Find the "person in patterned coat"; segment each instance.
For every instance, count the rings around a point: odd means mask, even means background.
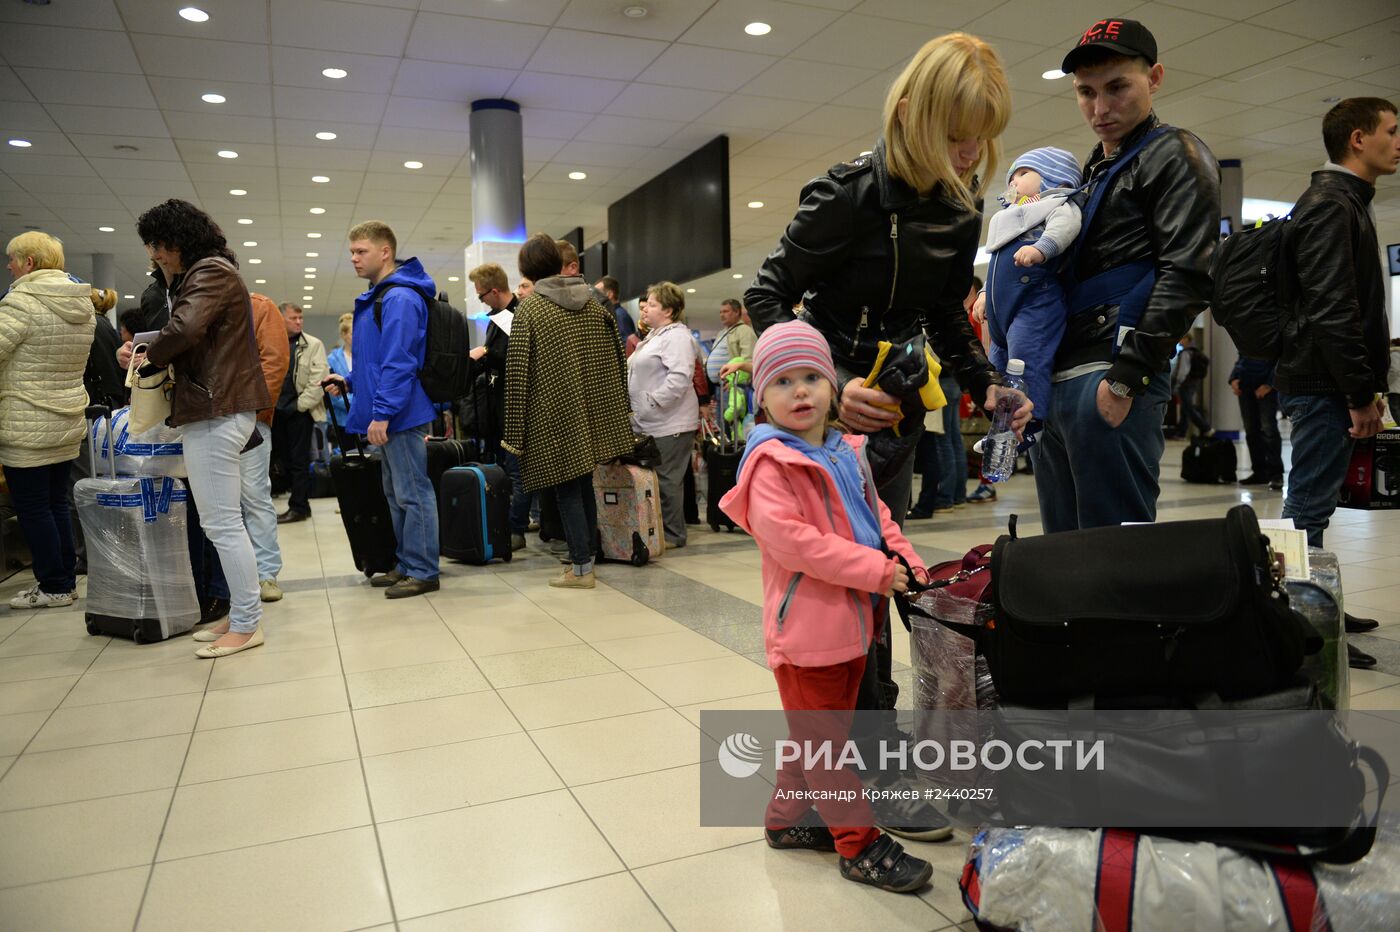
[[[582,276],[561,276],[562,257],[552,237],[537,233],[522,246],[519,256],[520,275],[534,281],[534,292],[517,306],[507,353],[504,447],[519,457],[524,488],[527,493],[554,487],[569,551],[570,567],[549,585],[562,588],[594,588],[593,553],[598,528],[591,474],[595,466],[631,452],[635,448],[622,348],[614,315],[598,303]]]

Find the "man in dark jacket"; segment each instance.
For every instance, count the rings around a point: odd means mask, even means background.
[[[1162,85],[1164,72],[1151,31],[1134,20],[1110,19],[1093,24],[1064,59],[1062,70],[1072,72],[1081,113],[1099,140],[1086,165],[1086,176],[1102,199],[1095,213],[1086,208],[1082,233],[1064,268],[1071,315],[1054,364],[1052,397],[1041,441],[1032,450],[1043,527],[1047,532],[1155,520],[1160,462],[1165,446],[1161,423],[1169,397],[1168,368],[1178,340],[1206,306],[1210,291],[1209,265],[1218,236],[1219,206],[1218,166],[1207,148],[1191,133],[1161,124],[1152,110],[1152,98]]]
[[[468,416],[476,436],[484,440],[512,481],[512,498],[510,512],[512,551],[525,548],[525,534],[528,528],[531,496],[525,493],[518,457],[500,447],[504,426],[506,362],[511,326],[519,302],[510,288],[506,271],[497,263],[485,263],[468,273],[478,298],[488,309],[489,322],[482,346],[473,348],[469,353],[474,363],[473,388],[465,403],[471,406]]]
[[[1309,544],[1320,547],[1345,476],[1354,440],[1374,436],[1380,428],[1389,368],[1389,329],[1376,230],[1370,207],[1378,177],[1396,173],[1400,155],[1395,103],[1377,98],[1354,98],[1341,101],[1323,118],[1323,137],[1329,161],[1312,175],[1312,183],[1293,208],[1289,248],[1299,288],[1298,308],[1285,329],[1276,379],[1282,409],[1291,422],[1292,468],[1283,514],[1308,533]]]
[[[1284,471],[1281,457],[1281,438],[1277,421],[1279,411],[1277,391],[1273,388],[1276,360],[1257,359],[1240,356],[1230,374],[1229,381],[1232,392],[1237,396],[1251,464],[1251,475],[1240,481],[1241,485],[1268,485],[1270,489],[1279,490],[1283,488]]]

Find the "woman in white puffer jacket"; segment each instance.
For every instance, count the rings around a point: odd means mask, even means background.
[[[62,245],[56,238],[34,230],[15,237],[7,245],[8,268],[14,281],[0,301],[0,460],[18,521],[30,550],[37,584],[10,600],[11,607],[18,610],[71,605],[76,594],[75,556],[67,494],[71,463],[77,456],[85,429],[84,410],[88,400],[83,377],[96,326],[91,286],[74,280],[65,272]]]

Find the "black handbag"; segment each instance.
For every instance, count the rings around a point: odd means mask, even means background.
[[[1291,610],[1270,547],[1251,508],[1239,504],[1223,518],[1144,525],[1098,528],[1025,538],[1000,537],[993,552],[991,593],[994,617],[979,640],[1002,701],[1057,706],[1089,695],[1097,701],[1114,697],[1217,695],[1227,701],[1275,693],[1288,687],[1307,655],[1321,648],[1321,639],[1304,618]]]

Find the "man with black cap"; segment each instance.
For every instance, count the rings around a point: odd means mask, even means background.
[[[1045,532],[1155,520],[1160,460],[1165,447],[1162,423],[1169,393],[1167,369],[1178,339],[1206,306],[1210,291],[1209,265],[1218,236],[1220,213],[1218,163],[1194,134],[1160,123],[1152,108],[1152,96],[1161,88],[1164,72],[1152,33],[1138,21],[1109,17],[1091,25],[1063,60],[1062,69],[1072,75],[1081,113],[1099,140],[1084,169],[1089,186],[1081,234],[1062,265],[1071,317],[1055,359],[1050,407],[1043,439],[1031,451]]]

